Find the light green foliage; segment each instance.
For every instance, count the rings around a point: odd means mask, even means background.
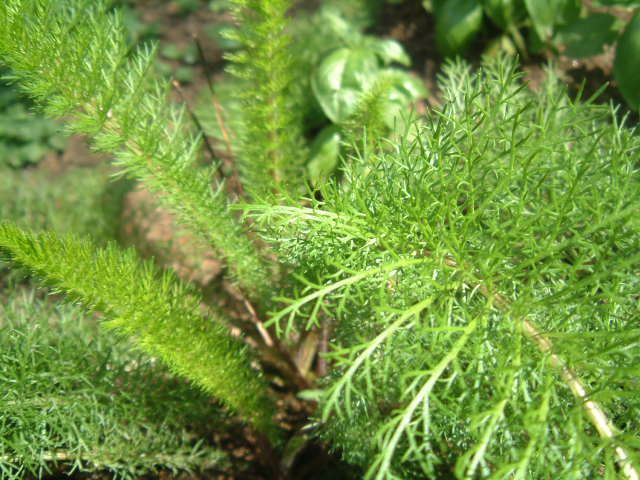
[[[106,14],[102,3],[77,0],[62,2],[35,0],[10,0],[0,4],[0,55],[11,68],[25,91],[45,105],[46,111],[51,115],[69,117],[71,130],[93,136],[97,150],[115,151],[117,165],[126,173],[143,181],[148,188],[161,195],[162,201],[178,215],[179,220],[207,239],[226,257],[240,284],[254,296],[265,286],[267,273],[254,248],[228,210],[221,184],[211,191],[211,170],[198,168],[195,164],[200,141],[190,134],[183,110],[172,107],[166,100],[168,86],[153,77],[153,50],[143,47],[131,56],[124,29],[118,13]]]
[[[73,471],[93,472],[106,471],[118,478],[135,478],[155,470],[201,470],[220,465],[223,459],[220,453],[198,441],[208,427],[223,420],[222,414],[201,392],[174,378],[151,358],[132,352],[127,344],[96,328],[96,321],[84,316],[79,308],[68,305],[55,306],[36,297],[32,291],[16,291],[0,298],[0,385],[2,412],[0,420],[0,476],[4,479],[38,477],[53,471],[69,473]]]
[[[88,240],[80,240],[74,236],[60,237],[52,233],[34,234],[23,231],[9,224],[0,225],[0,252],[12,262],[21,265],[47,281],[53,288],[106,315],[106,325],[133,338],[136,344],[146,352],[163,360],[173,372],[189,378],[204,390],[222,400],[225,404],[264,431],[269,432],[271,424],[271,405],[265,394],[265,387],[258,374],[249,366],[249,358],[239,341],[230,336],[219,313],[212,312],[205,317],[200,311],[201,299],[193,289],[180,282],[173,274],[159,272],[149,263],[140,261],[132,250],[120,250],[112,244],[100,249]]]
[[[366,106],[362,105],[375,96],[380,106],[376,113],[382,125],[391,126],[401,119],[401,112],[406,111],[411,103],[425,96],[426,92],[421,81],[395,65],[409,66],[411,60],[397,41],[362,34],[361,16],[356,14],[356,5],[375,3],[358,0],[351,2],[328,2],[316,11],[298,15],[289,23],[285,32],[290,40],[287,49],[291,57],[288,64],[289,82],[280,94],[287,98],[287,108],[295,113],[297,137],[302,127],[308,136],[315,135],[309,146],[309,153],[298,144],[293,153],[297,161],[306,163],[307,176],[315,184],[334,171],[343,152],[341,147],[347,138],[349,126]],[[247,110],[247,102],[257,102],[256,83],[252,80],[259,73],[246,73],[239,78],[219,82],[213,87],[222,105],[225,125],[242,142],[234,147],[244,157],[244,138],[258,138],[252,131],[269,125],[255,116],[254,106]],[[207,97],[198,111],[206,131],[219,140],[224,140],[211,100]],[[261,56],[247,46],[239,58],[244,62]],[[242,35],[234,29],[227,36],[238,45]],[[251,149],[258,149],[260,142],[248,142]],[[228,56],[233,61],[239,60],[234,53]],[[367,10],[376,10],[375,5],[368,5]],[[290,117],[292,112],[286,111],[284,117]],[[274,136],[263,131],[262,136]],[[266,39],[261,43],[266,43],[274,39]],[[260,157],[256,152],[251,158]],[[273,76],[265,70],[264,75]]]
[[[369,479],[435,478],[453,467],[456,478],[619,478],[613,446],[620,447],[638,468],[640,447],[640,332],[637,325],[640,284],[640,178],[638,171],[640,139],[620,124],[609,107],[571,101],[553,78],[536,95],[521,85],[514,66],[501,60],[492,62],[476,75],[463,65],[449,65],[441,84],[445,105],[408,129],[397,142],[366,150],[345,169],[342,181],[328,183],[312,206],[254,207],[253,216],[264,224],[264,238],[278,246],[278,255],[294,268],[300,287],[271,318],[284,332],[329,322],[334,333],[329,357],[334,367],[318,396],[324,437],[350,461],[362,465]],[[598,403],[616,427],[613,438],[600,438],[585,411],[582,399],[573,397],[561,365],[573,368],[589,399]],[[553,358],[540,345],[541,338],[552,344]]]
[[[72,113],[72,127],[96,135],[99,147],[120,149],[119,164],[165,197],[183,219],[222,250],[245,290],[272,293],[256,304],[254,323],[261,336],[256,349],[275,358],[278,379],[298,390],[308,384],[285,347],[297,329],[330,333],[329,372],[319,388],[303,394],[320,402],[317,418],[322,436],[349,461],[362,466],[366,478],[385,479],[432,478],[444,471],[461,478],[615,478],[619,470],[637,472],[640,443],[640,333],[637,329],[640,262],[638,139],[609,108],[571,100],[553,79],[534,95],[521,85],[514,65],[499,58],[476,74],[464,65],[450,65],[442,82],[444,107],[405,125],[388,140],[373,141],[365,135],[382,130],[384,105],[379,96],[394,79],[381,78],[362,97],[344,127],[356,145],[342,173],[301,203],[296,194],[303,186],[300,144],[292,61],[287,52],[287,0],[234,0],[235,15],[242,24],[234,37],[243,47],[231,57],[244,90],[238,109],[241,172],[254,202],[279,192],[278,202],[257,204],[248,211],[290,276],[270,282],[252,246],[228,211],[220,189],[209,191],[209,176],[193,165],[198,142],[182,132],[186,126],[179,113],[164,106],[165,92],[147,73],[151,57],[143,52],[128,60],[116,18],[77,0],[63,7],[46,0],[10,0],[0,6],[8,21],[0,26],[0,49],[30,93],[46,101],[53,113]],[[165,361],[173,371],[188,377],[275,440],[266,384],[249,364],[251,356],[227,332],[221,312],[201,313],[200,296],[170,274],[161,274],[131,253],[71,237],[28,233],[8,224],[0,227],[0,252],[45,278],[54,288],[106,315],[106,324],[128,335],[146,352]],[[384,43],[378,58],[401,58],[392,43]],[[272,326],[284,337],[279,345],[265,328]],[[601,421],[592,413],[597,406],[608,417]],[[264,304],[277,307],[267,320]]]
[[[16,168],[39,162],[47,152],[64,149],[65,141],[60,132],[60,126],[48,119],[30,114],[29,110],[30,105],[24,98],[20,98],[17,88],[3,81],[0,84],[0,167],[8,166]]]
[[[241,27],[228,32],[229,38],[240,44],[241,50],[226,55],[232,63],[228,71],[242,81],[243,90],[238,89],[235,94],[242,102],[242,128],[240,132],[236,150],[237,161],[245,187],[257,195],[297,191],[302,187],[303,169],[306,155],[301,135],[300,118],[286,94],[292,83],[292,59],[288,51],[290,38],[286,31],[287,22],[286,15],[290,5],[290,0],[234,0],[232,11]]]

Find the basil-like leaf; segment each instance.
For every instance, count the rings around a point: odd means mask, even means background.
[[[379,64],[375,53],[368,49],[346,47],[337,49],[326,57],[320,64],[312,76],[311,82],[312,90],[325,115],[334,123],[342,123],[354,112],[360,93],[368,89],[372,84],[379,70]]]

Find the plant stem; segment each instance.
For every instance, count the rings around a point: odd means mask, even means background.
[[[534,343],[542,353],[549,355],[550,362],[553,367],[558,369],[563,380],[572,392],[574,396],[582,402],[587,416],[602,438],[614,441],[615,433],[615,428],[602,408],[598,403],[590,399],[585,387],[575,371],[570,368],[562,357],[555,353],[552,341],[531,321],[524,316],[521,320],[523,331],[526,337]],[[637,470],[632,463],[629,455],[623,447],[618,445],[614,449],[618,463],[624,475],[627,480],[639,480],[640,478]],[[484,285],[479,285],[479,291],[486,297],[492,299],[497,307],[504,312],[510,305],[510,301],[500,294],[494,294]]]

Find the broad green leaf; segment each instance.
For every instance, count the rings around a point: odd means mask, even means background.
[[[538,36],[544,41],[548,41],[552,36],[556,26],[565,25],[574,21],[579,17],[581,6],[580,0],[524,0],[528,12]]]
[[[613,71],[615,80],[618,82],[618,86],[625,99],[631,107],[636,110],[640,110],[640,11],[638,11],[629,23],[618,41]]]
[[[310,159],[307,167],[310,179],[315,184],[321,182],[329,176],[335,169],[338,163],[341,143],[341,138],[340,129],[334,125],[330,125],[322,130],[315,139],[311,146]]]
[[[426,97],[427,93],[422,81],[406,72],[398,70],[394,70],[388,73],[391,73],[393,81],[389,90],[385,111],[384,120],[388,127],[394,128],[397,122],[403,119],[403,113],[406,113],[408,106],[417,100]]]
[[[312,76],[311,83],[313,92],[325,115],[334,123],[340,123],[346,120],[354,111],[360,94],[371,86],[379,70],[379,64],[375,53],[370,50],[346,48],[339,48],[327,56],[320,64]]]
[[[484,0],[483,3],[484,12],[491,20],[495,24],[502,29],[506,29],[513,25],[523,18],[526,14],[526,10],[524,5],[523,0]]]
[[[437,9],[436,18],[436,42],[439,49],[444,55],[452,55],[462,52],[482,27],[482,18],[483,16],[481,4],[475,0],[448,0]]]
[[[407,67],[411,65],[411,61],[401,44],[394,40],[390,39],[375,39],[372,46],[385,66],[395,62],[399,63]]]
[[[323,8],[320,13],[324,23],[335,35],[344,39],[349,40],[355,38],[359,34],[358,30],[353,28],[353,26],[342,17],[338,15],[336,11],[330,8]]]
[[[614,43],[618,35],[616,27],[618,21],[616,17],[603,13],[595,13],[585,18],[579,19],[568,25],[559,28],[554,38],[554,43],[564,45],[565,49],[564,53],[569,57],[580,58],[596,55],[602,52],[604,45]]]

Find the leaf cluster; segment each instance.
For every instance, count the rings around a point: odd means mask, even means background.
[[[77,235],[90,236],[99,244],[117,240],[119,236],[119,223],[124,194],[129,187],[128,183],[123,181],[112,182],[107,168],[74,168],[53,176],[48,170],[35,169],[17,170],[0,167],[0,222],[12,222],[22,227],[38,231],[51,230],[61,234],[75,233]],[[16,269],[8,272],[9,280],[16,280],[19,273]],[[0,273],[5,274],[8,266],[0,262]]]
[[[288,47],[291,40],[286,28],[288,24],[286,16],[291,4],[290,0],[234,0],[232,11],[240,28],[228,31],[228,38],[238,43],[242,48],[225,56],[231,63],[228,71],[242,82],[246,89],[236,92],[241,103],[243,128],[239,133],[236,156],[241,178],[245,186],[257,195],[300,191],[303,174],[302,167],[306,158],[302,136],[300,119],[289,98],[285,93],[293,81],[292,59]]]
[[[638,462],[640,405],[636,399],[640,344],[637,327],[640,260],[638,137],[623,127],[609,107],[569,99],[553,77],[537,95],[522,85],[514,65],[498,59],[475,74],[464,64],[449,65],[441,82],[446,104],[399,136],[400,141],[361,151],[344,170],[342,180],[328,183],[311,206],[254,207],[253,215],[264,227],[265,239],[276,244],[279,257],[293,267],[299,287],[270,318],[285,331],[312,328],[328,321],[334,333],[329,355],[334,368],[317,396],[325,437],[350,460],[364,466],[367,478],[430,478],[453,464],[456,477],[527,478],[586,478],[604,473],[607,478],[617,477],[616,446],[627,450],[627,461]],[[585,419],[583,402],[568,372],[579,371],[581,385],[623,432],[601,439]]]
[[[611,108],[569,98],[552,76],[539,93],[527,91],[513,62],[496,58],[475,74],[466,64],[450,64],[441,80],[444,106],[412,122],[403,122],[391,140],[366,137],[367,129],[384,121],[380,99],[392,79],[373,85],[359,98],[347,128],[354,142],[340,176],[320,185],[312,198],[300,199],[306,153],[300,149],[302,131],[291,88],[296,57],[290,54],[286,0],[233,0],[234,14],[241,24],[232,35],[241,48],[230,55],[232,71],[241,81],[237,98],[240,175],[253,203],[246,215],[273,249],[274,268],[291,275],[276,278],[232,211],[223,184],[195,164],[200,139],[191,135],[183,113],[166,104],[166,87],[151,74],[152,51],[129,51],[118,15],[105,15],[103,6],[75,0],[60,4],[45,0],[9,0],[0,5],[0,52],[27,90],[56,114],[69,115],[71,128],[93,135],[99,148],[115,150],[120,167],[159,194],[181,221],[221,250],[242,291],[238,295],[262,337],[255,348],[277,358],[281,383],[289,382],[299,390],[309,385],[285,342],[303,342],[322,331],[330,343],[319,360],[331,368],[317,389],[304,394],[318,401],[317,423],[322,437],[365,471],[365,478],[426,478],[444,471],[460,478],[568,478],[637,476],[640,407],[638,391],[640,336],[637,327],[640,261],[638,137]],[[105,324],[130,337],[138,346],[202,388],[275,441],[272,401],[247,349],[228,333],[226,314],[216,310],[203,311],[200,295],[190,286],[111,244],[102,247],[74,236],[26,232],[9,223],[0,225],[0,253],[44,278],[55,289],[106,315]],[[368,40],[368,45],[385,50],[359,56],[354,63],[400,57],[392,43]],[[331,55],[352,55],[339,46]]]
[[[0,51],[24,89],[37,100],[43,103],[48,114],[55,116],[69,116],[69,130],[91,135],[96,149],[116,152],[116,164],[125,173],[144,182],[149,189],[159,194],[165,205],[174,211],[182,222],[215,246],[229,262],[239,283],[255,296],[264,284],[265,271],[258,255],[227,208],[222,185],[211,191],[212,171],[195,166],[200,140],[192,134],[183,109],[178,109],[167,102],[169,84],[156,79],[153,68],[154,49],[144,45],[132,53],[127,40],[122,20],[118,12],[106,13],[104,2],[88,2],[81,0],[61,3],[26,0],[12,1],[0,5],[0,15],[6,20],[0,27]]]
[[[209,425],[223,421],[224,415],[198,390],[171,376],[167,370],[147,356],[136,353],[126,342],[118,341],[106,331],[98,329],[95,320],[87,317],[77,306],[54,305],[37,297],[32,290],[15,290],[2,297],[0,304],[0,383],[2,410],[0,421],[0,476],[8,479],[45,475],[54,471],[75,472],[108,472],[118,478],[134,478],[152,471],[165,470],[202,470],[223,465],[223,455],[199,440]]]
[[[434,0],[424,2],[426,8],[432,11],[436,17],[436,39],[439,50],[445,55],[451,56],[464,52],[478,35],[488,24],[500,29],[505,34],[489,46],[489,50],[503,49],[512,53],[518,51],[525,59],[529,52],[535,53],[545,49],[577,59],[594,56],[603,53],[607,45],[616,45],[614,77],[623,96],[631,108],[637,110],[640,102],[640,92],[636,80],[640,72],[634,59],[640,55],[640,42],[637,38],[640,25],[637,12],[630,21],[622,21],[629,16],[600,11],[595,7],[614,7],[623,12],[639,5],[635,1],[597,1],[587,6],[578,0],[485,0],[481,2],[473,0]]]

